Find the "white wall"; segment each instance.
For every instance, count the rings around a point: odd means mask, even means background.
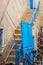
[[[0,0],[0,8],[1,6],[0,13],[1,11],[0,16],[0,26],[2,26],[4,30],[4,42],[5,44],[8,43],[11,38],[13,38],[13,34],[16,28],[21,21],[21,18],[23,15],[28,6],[28,0]],[[3,17],[3,13],[4,11],[4,15]],[[9,2],[8,3],[8,1],[9,1]],[[6,8],[6,6],[7,6],[7,7]]]
[[[5,12],[9,2],[9,0],[0,0],[0,23],[4,15],[4,11]]]
[[[39,0],[33,0],[33,8],[37,8],[37,7]]]
[[[40,12],[42,16],[43,14],[43,0],[40,0]]]

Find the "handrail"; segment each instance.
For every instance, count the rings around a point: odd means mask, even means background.
[[[29,23],[30,24],[34,25],[32,24],[34,23],[38,13],[40,5],[40,1],[39,0],[37,7],[34,12]],[[19,60],[15,63],[19,63],[20,62],[22,55],[21,57],[19,56],[21,58],[16,58]],[[19,54],[21,49],[21,44],[19,48],[17,51]],[[27,23],[27,22],[26,21],[26,23]]]
[[[20,63],[19,62],[21,61],[21,58],[23,58],[22,52],[21,49],[22,51],[21,46],[22,46],[21,43],[18,50],[17,48],[16,55],[16,65]],[[18,57],[18,55],[19,55],[19,56]],[[18,60],[18,61],[17,62],[17,60]]]
[[[40,5],[40,1],[39,0],[37,7],[34,12],[30,20],[30,22],[32,25],[35,21],[36,17],[37,17]]]

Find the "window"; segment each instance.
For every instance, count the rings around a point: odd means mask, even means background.
[[[4,32],[3,28],[0,28],[0,47],[3,47],[4,41]]]

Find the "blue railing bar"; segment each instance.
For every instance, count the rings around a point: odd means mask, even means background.
[[[30,23],[30,24],[34,25],[32,24],[34,23],[37,16],[39,10],[40,2],[39,2],[37,7],[34,12],[31,18]],[[20,52],[19,55],[19,57],[17,62],[15,63],[19,63],[21,59],[22,57],[23,59],[23,54],[22,56]],[[20,44],[18,51],[17,49],[17,53],[21,51],[21,46]],[[27,23],[27,22],[26,21],[26,23]],[[25,49],[26,49],[26,48],[25,47]]]
[[[40,5],[40,1],[39,0],[37,7],[34,12],[31,18],[30,22],[32,25],[35,21],[36,17],[37,17]]]

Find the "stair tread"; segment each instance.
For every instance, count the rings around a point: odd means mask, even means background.
[[[32,16],[33,15],[29,16],[31,15],[24,17],[26,18],[21,19],[26,22],[29,22]],[[28,18],[27,19],[27,17],[28,17]]]
[[[33,13],[35,11],[31,9],[27,9],[26,12],[27,13]]]
[[[13,49],[16,49],[14,50],[18,49],[19,46],[14,46]]]
[[[19,40],[23,39],[19,36],[15,37],[15,40]]]
[[[16,53],[16,49],[14,52],[13,49],[14,50],[13,48],[11,52],[10,55],[15,55]]]
[[[7,61],[6,64],[11,63],[15,65],[17,63],[14,61]]]
[[[31,18],[33,14],[34,10],[27,9],[26,12],[22,18],[22,20],[26,22],[30,21]],[[27,19],[26,20],[26,18],[27,18]]]
[[[16,34],[14,37],[15,39],[20,38],[21,40],[21,35],[17,36]]]
[[[15,30],[16,35],[18,32],[20,35],[21,31],[19,28],[19,30]]]
[[[8,57],[16,57],[16,55],[11,55]]]
[[[16,34],[15,32],[14,36],[17,35],[18,35],[18,36],[22,34]]]
[[[9,56],[7,60],[8,61],[15,61],[15,57],[11,57]]]
[[[21,39],[16,39],[14,40],[20,44],[20,42],[23,40]]]
[[[23,39],[15,39],[15,41],[18,41]]]

